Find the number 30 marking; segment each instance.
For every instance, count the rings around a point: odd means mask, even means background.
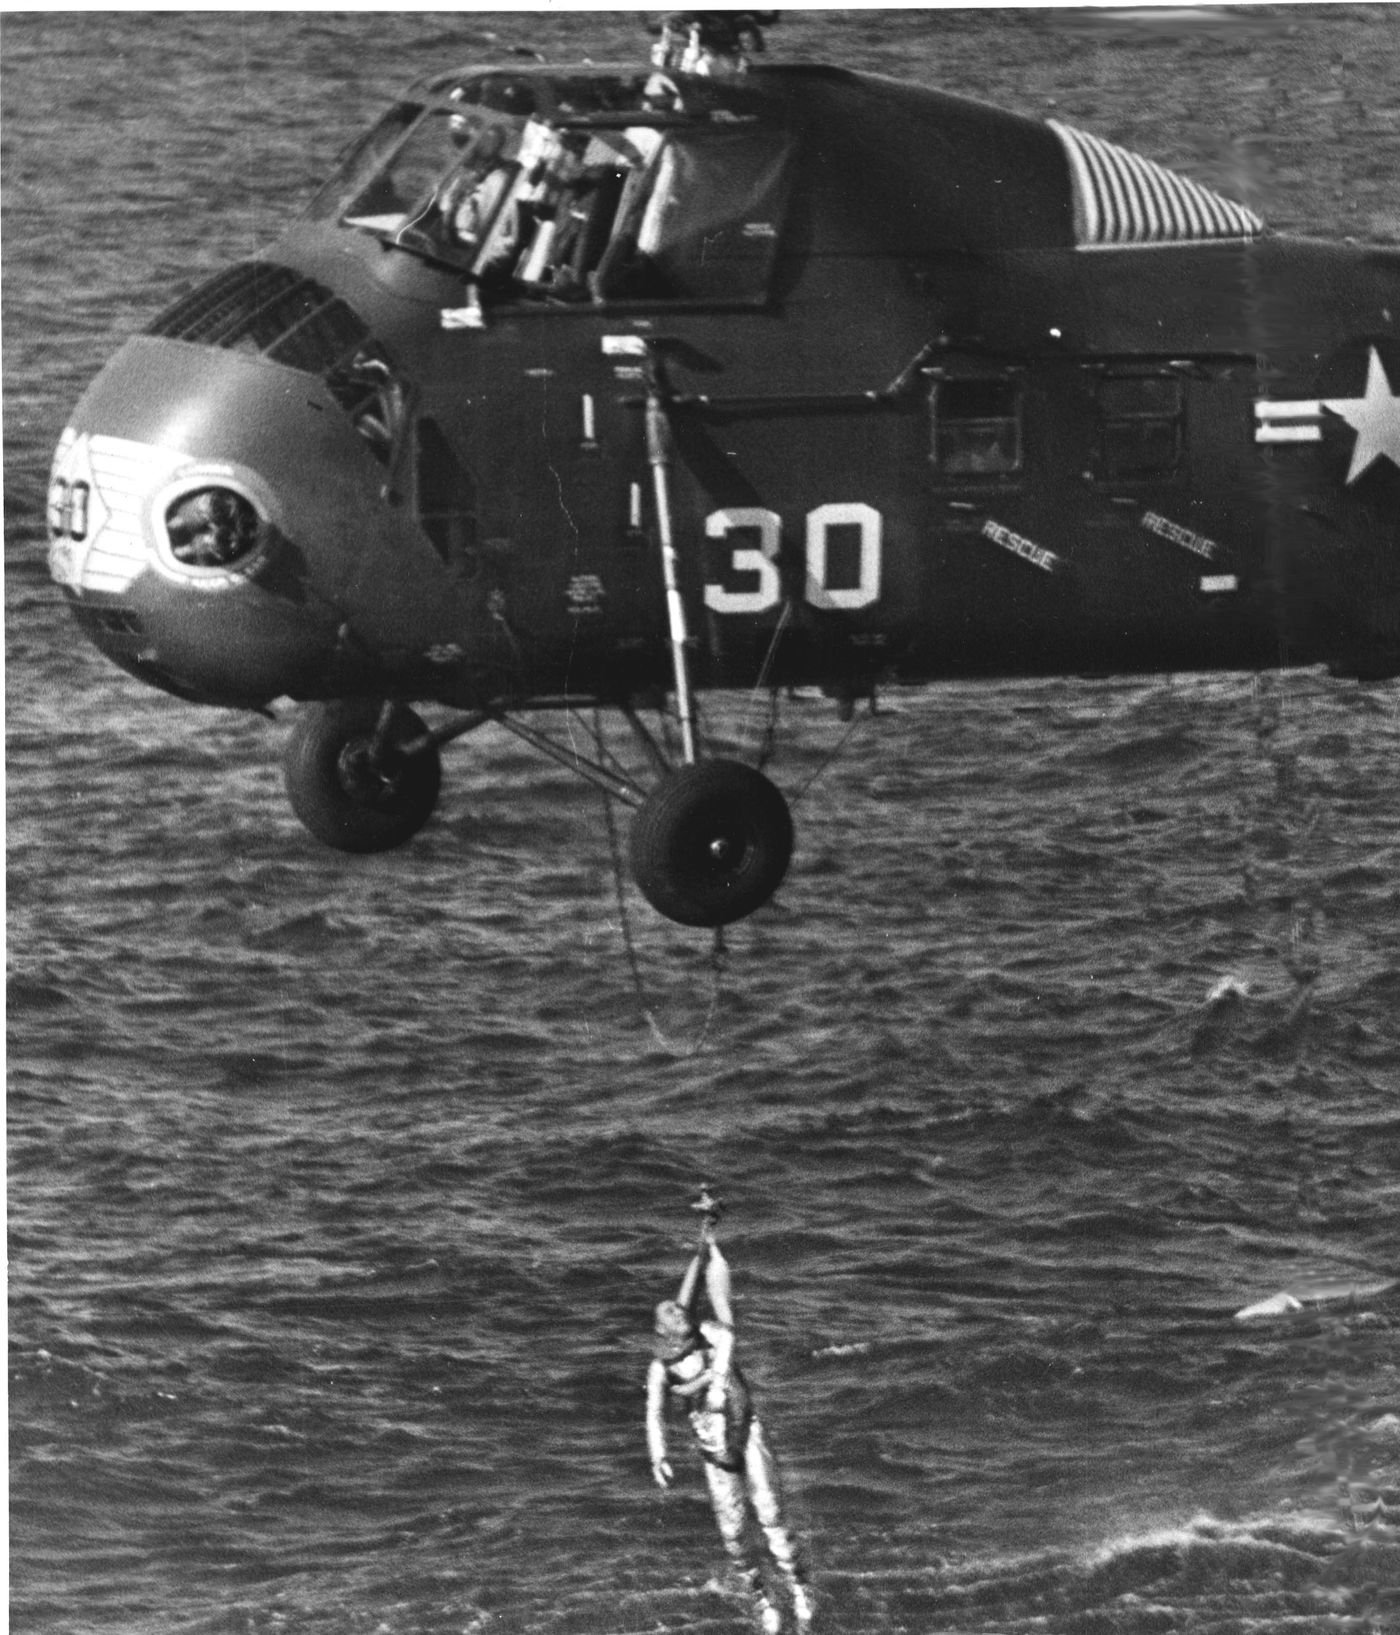
[[[874,603],[880,596],[882,557],[882,517],[873,507],[859,502],[824,504],[807,513],[805,544],[806,575],[804,597],[811,606],[830,610],[856,610]],[[777,605],[782,594],[777,562],[781,538],[781,519],[767,508],[741,507],[721,509],[708,515],[704,529],[709,539],[723,540],[738,529],[757,532],[757,545],[735,545],[730,554],[731,571],[757,574],[757,584],[750,590],[730,591],[720,582],[708,582],[705,587],[705,605],[714,612],[734,614],[760,614]],[[856,585],[833,589],[828,586],[830,529],[840,526],[859,529],[859,571]]]

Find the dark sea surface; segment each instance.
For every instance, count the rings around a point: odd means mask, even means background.
[[[7,12],[2,20],[12,1628],[44,1635],[613,1635],[748,1628],[678,1424],[676,1490],[651,1486],[640,1423],[650,1308],[683,1271],[699,1181],[723,1193],[744,1355],[813,1566],[821,1630],[882,1635],[1400,1630],[1400,694],[1313,673],[955,686],[898,694],[848,731],[819,700],[787,705],[771,772],[797,802],[799,854],[776,903],[714,945],[618,891],[599,797],[489,728],[454,752],[438,817],[406,851],[360,860],[318,847],[289,813],[277,765],[289,723],[190,708],[137,686],[80,641],[44,568],[43,499],[51,450],[82,387],[124,335],[205,274],[268,243],[359,125],[416,73],[517,49],[635,60],[644,44],[634,16]],[[1400,13],[1338,6],[1170,28],[1013,14],[806,13],[772,34],[774,55],[836,57],[1089,126],[1260,204],[1279,225],[1400,239]],[[739,697],[710,704],[714,726],[754,743],[764,706]],[[1243,1324],[1235,1312],[1286,1289],[1301,1309]]]

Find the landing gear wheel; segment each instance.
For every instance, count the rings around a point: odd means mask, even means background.
[[[440,755],[434,742],[405,754],[403,746],[423,737],[428,729],[415,712],[403,705],[394,705],[385,731],[381,725],[382,705],[374,701],[352,699],[307,705],[297,719],[284,754],[284,775],[291,806],[305,827],[322,842],[348,853],[368,853],[391,849],[407,842],[425,823],[435,807],[441,784]]]
[[[629,843],[633,873],[640,891],[661,914],[683,925],[710,927],[733,923],[765,904],[784,879],[793,848],[793,826],[786,800],[772,782],[755,769],[733,760],[717,759],[696,763],[670,773],[647,797],[634,822]]]

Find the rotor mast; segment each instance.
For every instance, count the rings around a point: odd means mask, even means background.
[[[779,21],[779,12],[734,10],[664,13],[651,54],[652,63],[660,72],[719,78],[739,75],[747,71],[750,56],[766,49],[762,29]]]

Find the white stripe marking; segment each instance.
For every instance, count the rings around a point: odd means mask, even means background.
[[[1264,424],[1256,428],[1255,439],[1257,444],[1315,443],[1322,440],[1321,428],[1315,425],[1307,426],[1301,425],[1293,426]]]
[[[1321,400],[1262,400],[1255,403],[1256,417],[1262,420],[1276,420],[1317,418],[1321,411]]]

